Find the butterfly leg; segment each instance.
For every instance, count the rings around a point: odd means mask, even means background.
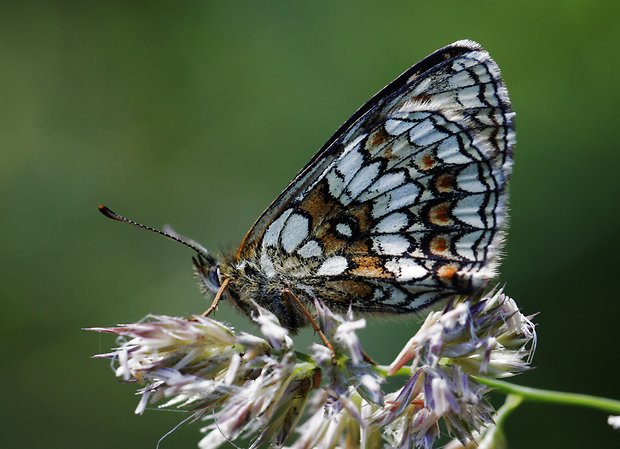
[[[332,360],[335,365],[337,361],[335,349],[331,343],[327,338],[320,328],[318,324],[304,305],[299,299],[292,291],[288,289],[282,290],[282,295],[285,300],[295,303],[299,308],[308,321],[314,330],[319,336],[324,344],[330,351],[332,356]]]
[[[213,300],[211,305],[209,307],[202,315],[203,317],[207,317],[208,316],[216,309],[223,294],[226,290],[228,286],[230,281],[229,279],[225,279],[222,283]]]

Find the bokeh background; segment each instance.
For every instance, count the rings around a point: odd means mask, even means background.
[[[134,387],[117,382],[105,361],[89,359],[113,345],[113,338],[81,331],[82,327],[134,321],[149,313],[185,315],[202,311],[207,303],[198,292],[190,268],[190,252],[182,246],[104,219],[95,208],[101,202],[154,227],[168,223],[214,250],[233,250],[254,220],[340,124],[372,94],[426,54],[459,38],[480,41],[500,64],[517,114],[518,144],[511,193],[511,226],[500,279],[526,312],[539,312],[539,345],[534,370],[514,380],[523,384],[620,398],[618,336],[620,309],[617,254],[620,250],[618,107],[620,96],[620,9],[615,1],[424,2],[410,1],[131,2],[3,1],[0,7],[0,233],[2,394],[2,446],[8,448],[154,448],[158,439],[184,417],[178,413],[152,411],[134,417]],[[604,413],[527,402],[510,418],[507,429],[512,448],[548,448],[619,447],[620,435],[607,425]],[[362,336],[369,353],[387,363],[417,326],[410,322],[373,322]],[[199,425],[185,426],[162,443],[162,448],[194,448],[199,438]],[[217,315],[246,330],[252,326],[225,304]],[[305,332],[301,345],[313,339]]]

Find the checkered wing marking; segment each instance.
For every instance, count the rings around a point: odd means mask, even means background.
[[[496,64],[480,46],[468,41],[460,41],[436,52],[411,68],[376,96],[345,124],[256,223],[242,244],[238,258],[256,258],[266,276],[279,275],[297,280],[297,285],[332,304],[352,305],[359,310],[398,313],[412,312],[445,297],[470,293],[483,286],[495,274],[506,215],[506,186],[511,170],[514,135],[510,102]]]

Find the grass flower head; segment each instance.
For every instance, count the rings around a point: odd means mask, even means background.
[[[535,341],[534,326],[529,318],[520,313],[514,301],[498,290],[478,300],[456,299],[442,311],[430,313],[418,332],[409,340],[395,360],[387,367],[376,366],[365,353],[357,334],[366,324],[365,319],[357,319],[350,311],[345,317],[335,313],[318,301],[315,305],[319,326],[334,348],[335,357],[324,344],[312,344],[309,355],[296,352],[288,332],[273,314],[257,306],[254,318],[260,331],[259,336],[237,331],[222,323],[206,317],[179,318],[163,316],[150,316],[143,322],[93,330],[120,335],[120,345],[110,353],[97,356],[114,359],[116,375],[124,380],[139,382],[141,399],[135,413],[142,413],[150,403],[163,408],[180,408],[188,411],[190,420],[205,422],[199,448],[214,448],[238,439],[250,440],[252,448],[268,445],[296,449],[350,447],[383,448],[433,447],[444,432],[456,437],[463,445],[472,441],[493,423],[494,410],[486,398],[489,388],[477,380],[477,375],[501,379],[527,370]],[[388,376],[404,374],[409,377],[397,391],[385,391],[384,382]]]

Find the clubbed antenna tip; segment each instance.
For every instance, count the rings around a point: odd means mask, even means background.
[[[166,232],[159,230],[147,225],[142,224],[134,220],[130,219],[115,212],[103,204],[99,204],[98,209],[104,216],[113,220],[129,224],[136,227],[159,234],[184,245],[192,249],[202,256],[210,260],[212,259],[205,248],[196,242],[173,232]]]

